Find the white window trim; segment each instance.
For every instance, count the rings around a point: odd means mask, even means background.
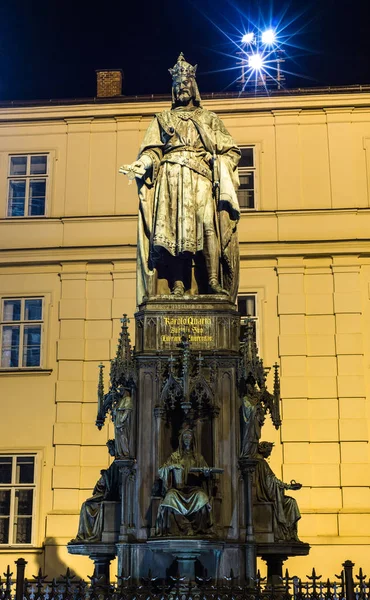
[[[12,482],[11,484],[0,484],[0,488],[11,489],[13,490],[19,487],[23,489],[28,489],[32,488],[34,491],[32,513],[32,522],[31,539],[30,543],[16,543],[0,544],[0,552],[6,549],[15,548],[32,548],[36,547],[36,541],[38,538],[38,516],[37,507],[39,503],[40,477],[41,453],[39,450],[32,449],[28,450],[15,450],[13,449],[7,452],[5,449],[1,449],[0,454],[2,456],[8,456],[13,458],[13,464],[16,464],[16,457],[27,456],[32,456],[35,458],[34,467],[34,484],[17,484]],[[11,493],[11,499],[10,520],[9,527],[12,527],[14,522],[14,493]],[[12,472],[12,481],[14,477]]]
[[[1,330],[0,332],[0,376],[36,372],[48,375],[53,371],[49,366],[51,358],[49,355],[50,349],[49,337],[50,333],[50,309],[52,296],[50,292],[40,292],[30,293],[27,294],[23,293],[16,294],[16,293],[3,294],[0,298],[0,310],[2,311],[3,300],[10,299],[16,299],[20,298],[25,299],[38,298],[42,298],[43,302],[43,315],[41,335],[40,366],[35,366],[25,367],[21,366],[17,367],[1,367],[1,353],[2,347]],[[1,320],[2,312],[0,312],[0,330],[5,322]],[[13,323],[16,324],[15,320]]]
[[[24,142],[19,141],[14,147],[8,147],[3,149],[0,153],[0,219],[4,219],[8,221],[16,220],[31,221],[39,219],[43,220],[53,216],[53,199],[56,193],[55,176],[55,167],[59,154],[59,149],[53,146],[43,147],[38,146],[30,148],[28,147],[29,141],[29,137],[23,138]],[[45,155],[46,153],[49,157],[48,164],[48,172],[45,203],[45,211],[44,215],[8,217],[8,182],[10,177],[9,170],[10,156],[39,155]]]
[[[259,158],[260,148],[258,143],[251,143],[249,144],[245,143],[239,145],[240,150],[247,148],[253,148],[254,167],[238,167],[238,174],[241,175],[249,173],[253,171],[254,175],[254,208],[240,207],[241,213],[250,212],[254,212],[258,210],[259,206],[259,174],[260,170],[259,165]]]
[[[30,219],[45,218],[48,213],[48,202],[50,191],[50,175],[51,153],[47,151],[39,152],[31,151],[33,152],[12,152],[8,154],[7,176],[6,207],[6,219]],[[24,175],[10,175],[11,158],[18,156],[27,156],[27,166],[30,162],[30,156],[47,156],[47,168],[45,174],[35,175],[28,174]],[[24,213],[23,215],[14,216],[8,214],[9,208],[9,197],[10,181],[26,179],[26,189]],[[29,191],[30,187],[29,182],[31,180],[46,179],[45,190],[45,200],[44,213],[41,215],[28,215],[29,203]]]

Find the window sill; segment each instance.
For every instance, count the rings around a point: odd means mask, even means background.
[[[29,367],[31,368],[0,368],[0,376],[2,375],[6,376],[11,375],[31,375],[35,374],[40,375],[50,375],[54,369],[46,369],[38,367],[33,367],[35,368]]]
[[[23,553],[32,553],[36,552],[41,553],[45,549],[41,546],[37,546],[30,544],[17,544],[12,545],[4,544],[0,544],[0,555],[2,552],[18,554],[20,550]]]
[[[23,221],[38,219],[44,219],[48,216],[46,215],[6,215],[8,216],[4,217],[4,221],[7,220],[25,220]]]

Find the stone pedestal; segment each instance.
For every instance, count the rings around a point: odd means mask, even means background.
[[[119,533],[121,517],[121,502],[103,501],[103,522],[102,539],[102,543],[109,544],[113,544],[117,542]]]
[[[155,554],[162,553],[169,554],[173,559],[177,561],[179,577],[184,577],[186,581],[183,583],[195,582],[195,562],[203,555],[213,555],[213,571],[211,575],[213,580],[217,581],[220,554],[224,548],[224,544],[222,542],[200,539],[172,538],[162,538],[164,539],[149,540],[148,545]]]
[[[257,544],[257,553],[267,564],[267,588],[273,588],[277,590],[283,587],[283,564],[290,556],[308,556],[310,549],[310,545],[302,542],[277,542],[269,544]]]
[[[114,544],[95,543],[87,544],[68,544],[68,550],[69,554],[76,555],[83,555],[88,556],[94,563],[94,577],[101,578],[106,582],[110,582],[110,564],[116,555],[116,548]]]

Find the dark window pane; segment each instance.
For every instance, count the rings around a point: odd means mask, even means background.
[[[26,175],[27,161],[27,156],[12,156],[10,160],[10,175],[14,175],[19,176]]]
[[[0,484],[6,484],[11,483],[12,471],[12,457],[0,456]]]
[[[29,197],[29,203],[28,212],[29,216],[44,215],[45,211],[45,200],[46,180],[30,180]]]
[[[34,483],[34,463],[35,459],[31,456],[26,456],[24,457],[17,457],[16,476],[16,483],[26,484],[27,483]]]
[[[21,318],[21,299],[10,299],[4,300],[3,307],[3,314],[2,321],[19,321]]]
[[[238,296],[237,300],[238,312],[243,316],[252,316],[250,317],[256,316],[256,299],[254,295],[247,295],[243,296]]]
[[[25,320],[27,321],[42,320],[42,298],[38,298],[34,299],[25,300]]]
[[[248,148],[241,148],[241,158],[238,164],[239,168],[248,167],[253,167],[254,165],[254,148],[250,147]]]
[[[15,516],[22,515],[32,516],[33,504],[33,490],[19,489],[21,490],[16,490],[15,495]]]
[[[31,543],[32,529],[32,517],[18,517],[14,525],[14,542],[18,544],[27,544]]]
[[[25,196],[26,180],[13,180],[9,182],[8,210],[8,216],[24,216],[25,202]]]
[[[240,186],[237,193],[240,207],[250,209],[255,207],[254,198],[254,172],[250,172],[248,173],[243,173],[239,174]]]
[[[3,326],[2,337],[2,346],[1,367],[19,367],[19,326]]]
[[[247,190],[239,189],[237,193],[240,208],[243,209],[255,209],[254,190]]]
[[[240,188],[238,189],[246,189],[250,190],[254,189],[254,172],[248,172],[250,173],[245,173],[239,174],[240,184]]]
[[[32,175],[42,175],[47,173],[47,158],[46,154],[41,156],[31,156],[30,173]]]
[[[9,542],[9,518],[0,518],[0,544],[8,544]]]
[[[40,366],[41,346],[41,325],[37,326],[25,326],[24,329],[23,352],[23,366],[29,367],[34,366]]]
[[[10,503],[11,491],[9,490],[0,489],[0,516],[9,516],[10,514]]]

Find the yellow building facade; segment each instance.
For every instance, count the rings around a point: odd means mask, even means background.
[[[168,107],[169,101],[111,101],[0,107],[0,283],[2,336],[0,382],[1,406],[0,469],[0,570],[20,556],[27,560],[29,574],[41,565],[51,577],[69,566],[82,577],[92,572],[89,559],[68,556],[65,545],[76,534],[80,504],[89,496],[101,470],[109,464],[106,445],[109,432],[95,428],[98,364],[114,358],[122,313],[133,317],[135,310],[137,189],[118,173],[119,165],[133,161],[152,115]],[[370,376],[370,94],[354,90],[350,93],[307,93],[255,98],[225,98],[205,100],[204,106],[220,115],[236,142],[254,155],[240,176],[253,177],[252,208],[243,210],[239,226],[241,264],[240,295],[255,298],[258,344],[265,365],[280,362],[283,425],[278,433],[267,423],[262,437],[276,443],[270,464],[279,478],[301,481],[304,488],[295,494],[302,512],[299,537],[313,546],[309,557],[289,560],[290,571],[304,576],[313,565],[326,577],[333,576],[347,557],[365,567],[370,561]]]

